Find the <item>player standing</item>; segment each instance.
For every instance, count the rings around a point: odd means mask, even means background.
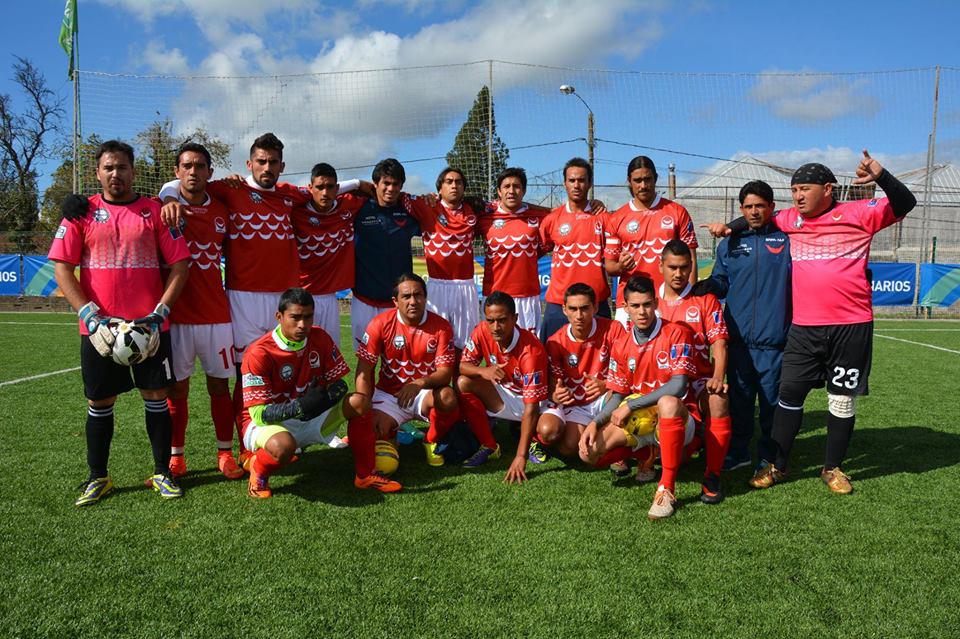
[[[276,470],[290,463],[297,449],[316,443],[330,443],[344,422],[369,412],[369,398],[359,393],[347,393],[347,384],[341,380],[350,371],[340,351],[328,334],[320,327],[313,325],[313,297],[303,288],[291,288],[282,293],[278,303],[276,328],[251,344],[242,364],[243,410],[243,435],[247,449],[253,452],[247,494],[256,498],[272,497],[269,478]],[[356,433],[358,445],[365,437],[351,430],[351,441]],[[385,482],[379,488],[385,492],[391,482]]]
[[[628,164],[627,177],[632,199],[612,215],[612,229],[607,239],[605,254],[605,268],[610,275],[619,276],[616,319],[627,324],[627,315],[624,309],[623,293],[626,281],[632,276],[640,275],[650,278],[657,288],[663,282],[658,266],[660,255],[665,244],[672,239],[681,240],[690,247],[693,263],[690,283],[696,282],[697,272],[696,249],[698,245],[692,221],[686,209],[679,204],[662,197],[656,191],[657,172],[654,162],[647,156],[637,156]]]
[[[791,186],[794,208],[779,212],[771,218],[775,226],[790,236],[792,268],[793,318],[784,351],[779,400],[772,425],[772,438],[776,446],[774,463],[764,467],[749,481],[754,488],[767,488],[785,479],[790,451],[801,426],[805,399],[811,389],[827,385],[828,405],[826,456],[820,478],[835,493],[846,494],[854,490],[849,477],[841,469],[855,424],[855,397],[868,394],[868,378],[872,361],[873,322],[871,288],[866,275],[870,244],[875,233],[901,220],[916,204],[916,197],[865,150],[852,184],[875,183],[886,192],[886,198],[839,203],[834,196],[835,177],[830,169],[819,163],[804,164],[792,175]],[[711,233],[718,236],[746,230],[746,221],[740,217],[728,226],[718,223],[710,225]]]
[[[435,454],[436,444],[458,417],[457,400],[450,385],[454,372],[456,356],[450,323],[426,308],[426,283],[417,274],[405,273],[398,278],[393,295],[395,308],[377,315],[370,322],[358,343],[357,360],[356,392],[372,397],[373,412],[364,418],[369,428],[383,439],[394,439],[399,425],[417,418],[429,422],[430,428],[424,440],[427,460],[430,465],[438,466],[444,463],[442,456]],[[382,365],[374,387],[374,372],[378,359]],[[373,442],[369,449],[371,465],[373,460]],[[350,446],[357,446],[351,433]]]
[[[509,483],[526,481],[525,469],[528,453],[540,414],[540,403],[547,399],[547,361],[545,349],[533,333],[519,326],[516,306],[512,297],[501,291],[492,291],[484,301],[484,320],[474,329],[463,353],[457,382],[462,413],[470,429],[480,442],[480,449],[463,464],[468,467],[476,467],[500,456],[500,448],[493,437],[487,415],[520,422],[520,436],[517,451],[504,480]],[[486,366],[479,365],[485,360]]]
[[[81,335],[89,337],[81,341],[81,369],[88,406],[86,426],[88,477],[76,506],[93,505],[115,488],[107,468],[114,427],[114,406],[117,395],[138,387],[145,404],[145,421],[154,459],[154,473],[147,481],[164,499],[182,497],[182,490],[170,473],[171,418],[166,400],[168,387],[172,384],[171,349],[167,317],[188,276],[189,249],[180,234],[163,226],[158,203],[134,193],[134,152],[131,146],[113,139],[100,145],[95,156],[102,193],[88,198],[70,198],[77,208],[58,227],[48,255],[53,262],[56,281],[65,298],[79,314]],[[105,320],[112,317],[135,318],[160,334],[153,355],[129,368],[115,363],[111,358],[113,339]],[[170,266],[170,274],[164,285],[160,268],[161,261]],[[73,271],[80,266],[79,280]]]
[[[181,218],[180,228],[190,251],[189,278],[176,306],[171,312],[170,321],[174,383],[169,392],[168,403],[172,421],[170,472],[177,478],[187,473],[184,453],[185,439],[188,420],[188,401],[190,380],[198,356],[206,376],[206,384],[217,441],[217,464],[222,474],[229,479],[238,479],[243,473],[232,454],[235,414],[229,388],[229,379],[234,377],[233,339],[229,305],[222,283],[221,258],[228,231],[229,214],[226,208],[207,194],[206,187],[213,173],[210,154],[203,145],[188,142],[178,149],[175,171],[179,184],[178,199],[190,214]]]

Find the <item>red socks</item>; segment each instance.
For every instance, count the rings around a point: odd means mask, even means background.
[[[183,450],[185,443],[185,433],[187,428],[188,418],[188,406],[187,397],[175,399],[168,398],[167,402],[172,422],[171,447],[173,454],[183,454]]]
[[[605,468],[610,466],[611,464],[621,462],[630,457],[631,457],[632,453],[631,449],[625,446],[620,446],[607,451],[597,460],[596,465],[597,468]]]
[[[229,395],[210,395],[210,402],[211,414],[214,425],[217,443],[218,448],[222,450],[232,450],[234,423],[234,407],[232,399]]]
[[[354,459],[356,476],[362,479],[368,476],[375,470],[375,437],[372,412],[361,416],[348,420],[348,440]]]
[[[682,460],[684,435],[685,436],[684,419],[677,417],[659,417],[660,449],[662,471],[660,485],[673,492],[675,488],[676,475]]]
[[[729,446],[732,435],[731,417],[708,418],[705,435],[706,445],[706,466],[705,475],[720,475]]]
[[[268,477],[274,472],[282,466],[277,459],[268,453],[265,449],[261,448],[256,451],[253,461],[253,470],[259,475],[264,478]]]
[[[472,393],[461,393],[458,398],[461,414],[466,421],[470,430],[483,447],[495,449],[497,444],[492,432],[485,407],[479,397]]]
[[[429,422],[429,428],[427,432],[425,441],[432,443],[437,443],[446,436],[452,426],[460,417],[460,411],[456,409],[449,412],[441,412],[435,407],[430,409],[428,416]]]

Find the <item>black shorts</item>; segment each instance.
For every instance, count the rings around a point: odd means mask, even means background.
[[[134,388],[146,390],[155,390],[169,387],[176,381],[172,373],[171,352],[171,338],[168,330],[160,333],[160,343],[157,353],[143,362],[130,367],[119,365],[110,357],[104,357],[99,354],[86,336],[81,336],[80,358],[85,397],[90,400],[106,399],[126,392]]]
[[[850,396],[868,395],[868,381],[872,360],[873,321],[864,323],[845,325],[807,326],[791,326],[783,355],[781,383],[796,382],[810,383],[815,389],[826,385],[828,393]]]

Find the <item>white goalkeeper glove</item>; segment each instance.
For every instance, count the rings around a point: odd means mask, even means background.
[[[171,308],[162,302],[157,304],[153,312],[143,317],[133,320],[132,324],[139,325],[145,325],[149,327],[150,331],[150,335],[147,347],[146,356],[148,358],[153,356],[159,348],[160,334],[163,323],[169,315]]]
[[[115,337],[109,326],[109,320],[104,318],[99,315],[99,307],[95,302],[90,301],[78,310],[78,316],[89,332],[89,340],[99,354],[104,357],[110,357],[112,353]]]

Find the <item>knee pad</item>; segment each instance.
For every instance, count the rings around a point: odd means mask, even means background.
[[[851,418],[855,416],[855,397],[839,395],[828,393],[828,410],[831,415],[840,418]]]
[[[789,410],[799,410],[803,408],[806,397],[813,386],[807,382],[797,382],[793,381],[782,383],[779,390],[779,402],[781,406]]]

